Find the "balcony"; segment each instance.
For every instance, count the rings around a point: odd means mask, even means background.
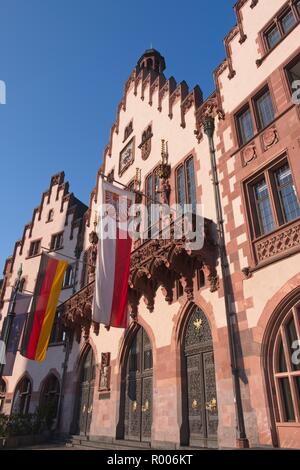
[[[165,238],[162,229],[156,239],[150,239],[143,242],[132,252],[131,258],[129,282],[129,303],[131,310],[131,317],[136,318],[138,311],[138,306],[142,295],[149,311],[153,313],[156,293],[158,288],[162,287],[166,302],[170,305],[173,301],[173,294],[176,281],[180,281],[189,300],[193,300],[194,296],[193,287],[193,281],[197,270],[202,269],[212,292],[216,291],[218,287],[218,279],[216,271],[216,265],[217,251],[215,243],[212,236],[212,223],[209,219],[204,219],[204,237],[202,249],[196,250],[189,250],[187,243],[189,241],[184,238],[176,239],[176,222],[171,223],[170,238]]]
[[[132,318],[136,320],[138,312],[138,306],[142,297],[149,311],[153,313],[156,293],[159,287],[162,287],[166,302],[170,305],[173,301],[173,294],[176,280],[181,282],[188,299],[193,300],[194,294],[193,290],[194,280],[197,270],[202,270],[212,293],[218,289],[218,278],[216,270],[217,248],[212,236],[212,221],[203,219],[203,243],[200,249],[195,250],[189,249],[188,240],[184,237],[176,238],[176,227],[179,222],[172,222],[167,238],[164,230],[160,230],[156,239],[137,240],[134,245],[134,250],[131,255],[128,298]],[[62,305],[63,315],[63,322],[66,328],[73,330],[79,339],[82,332],[87,338],[92,322],[92,305],[95,281],[94,280],[94,267],[90,264],[91,274],[89,284],[75,294]],[[94,324],[94,332],[98,332],[99,324]],[[95,265],[96,255],[90,258]]]

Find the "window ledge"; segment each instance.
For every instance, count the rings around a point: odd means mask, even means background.
[[[64,246],[60,246],[62,247],[54,248],[49,249],[48,253],[58,252],[64,249]]]
[[[52,347],[65,346],[65,341],[59,341],[61,342],[57,342],[49,343],[48,348]]]
[[[32,255],[29,255],[24,259],[28,260],[26,259],[31,259],[41,256],[42,252]]]

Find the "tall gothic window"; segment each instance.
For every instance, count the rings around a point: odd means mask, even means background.
[[[189,157],[184,163],[177,168],[176,173],[176,186],[177,204],[183,208],[184,204],[188,204],[192,206],[192,209],[195,214],[196,210],[196,202],[197,204],[196,195],[196,186],[195,179],[194,162],[193,157]]]
[[[146,239],[158,233],[159,231],[159,224],[160,220],[159,216],[160,190],[160,181],[159,177],[154,170],[146,179],[146,193],[147,199],[146,197],[147,219],[146,224],[147,228],[146,235]]]
[[[255,100],[256,111],[258,120],[258,127],[259,129],[263,129],[269,125],[274,119],[275,113],[274,115],[274,110],[270,92],[269,89],[265,89]]]
[[[13,408],[13,413],[20,414],[26,414],[29,412],[29,408],[31,396],[31,383],[28,377],[24,377],[18,384],[16,388],[14,396],[12,410]]]
[[[240,144],[243,145],[247,143],[251,140],[254,135],[253,121],[252,120],[251,111],[249,107],[248,107],[242,111],[237,117],[238,129]]]
[[[58,378],[54,374],[50,374],[46,379],[42,391],[40,401],[40,406],[45,416],[47,426],[50,430],[56,417],[57,419],[59,401],[60,391],[60,386]]]

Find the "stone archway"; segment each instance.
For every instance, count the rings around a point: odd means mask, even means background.
[[[292,293],[281,302],[275,310],[272,315],[263,340],[263,367],[264,369],[272,424],[275,434],[274,444],[284,448],[299,448],[300,444],[300,293],[298,288]]]

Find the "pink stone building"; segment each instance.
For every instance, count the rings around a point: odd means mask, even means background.
[[[237,24],[225,39],[226,58],[214,73],[216,89],[205,101],[199,87],[190,90],[185,82],[180,83],[165,74],[166,63],[160,53],[152,49],[144,53],[125,84],[124,91],[87,210],[66,192],[61,175],[55,178],[11,258],[6,263],[1,298],[7,299],[20,262],[24,263],[25,288],[33,291],[38,263],[30,254],[32,243],[42,238],[42,246],[51,248],[51,237],[64,230],[64,253],[75,259],[72,287],[63,291],[56,326],[66,333],[49,349],[45,365],[28,362],[18,355],[13,376],[3,378],[1,403],[5,412],[10,412],[21,379],[27,377],[27,408],[32,411],[46,393],[45,388],[50,373],[59,398],[57,432],[81,436],[83,442],[94,440],[137,446],[173,449],[181,446],[212,447],[300,447],[300,365],[294,353],[300,338],[300,205],[299,155],[300,149],[300,110],[294,87],[300,78],[300,0],[239,0],[235,7]],[[159,202],[202,204],[205,221],[205,241],[202,250],[188,252],[180,240],[149,240],[142,231],[134,244],[131,260],[129,291],[130,327],[125,331],[92,324],[92,303],[97,252],[96,220],[101,172]],[[52,223],[46,221],[51,209],[55,210]],[[148,220],[151,226],[160,220],[153,215]],[[7,311],[5,302],[1,311],[3,319]]]

